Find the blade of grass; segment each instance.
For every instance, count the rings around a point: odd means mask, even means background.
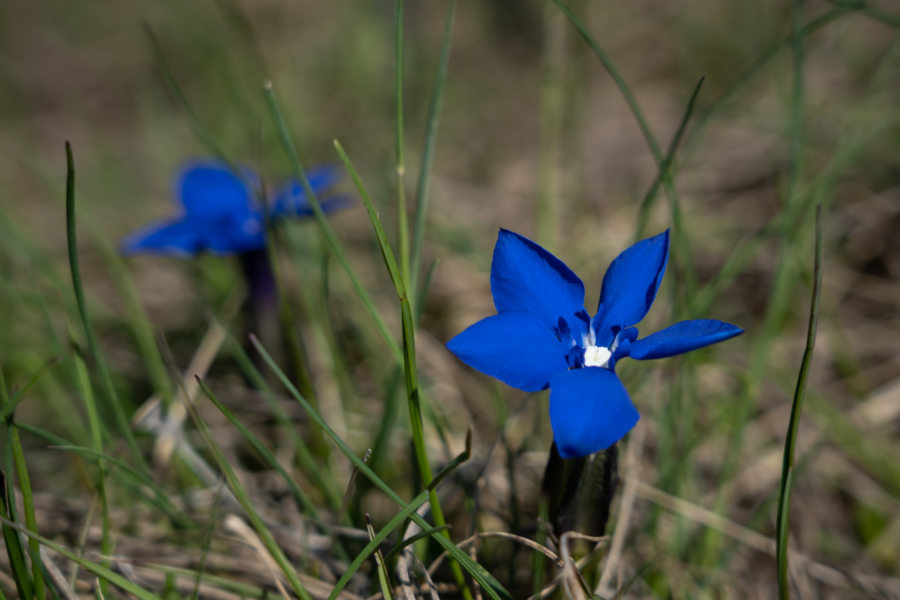
[[[395,600],[391,590],[390,577],[385,562],[385,560],[380,550],[376,547],[374,551],[379,582],[379,586],[381,590],[382,597],[387,600]],[[370,540],[374,540],[375,534],[369,515],[365,514],[366,520],[367,531],[370,537]]]
[[[230,410],[213,394],[206,394],[208,398],[214,405],[239,432],[250,445],[257,451],[264,461],[280,475],[287,485],[298,504],[315,522],[322,523],[315,505],[296,483],[284,467],[272,453],[237,417],[234,413]]]
[[[425,445],[420,392],[417,373],[414,324],[408,293],[402,271],[397,265],[382,223],[364,185],[352,163],[339,142],[335,139],[334,144],[336,150],[356,185],[367,211],[381,251],[383,259],[393,282],[400,302],[402,326],[404,378],[406,386],[412,438],[420,475],[424,484],[429,487],[433,478]],[[431,491],[430,502],[433,517],[437,526],[443,526],[446,522],[436,492]],[[450,562],[451,569],[465,599],[470,600],[471,596],[459,565],[454,561]],[[444,530],[443,534],[449,539],[449,533]]]
[[[137,445],[123,407],[113,384],[110,373],[102,356],[89,318],[83,288],[78,257],[75,206],[75,170],[72,149],[70,143],[65,143],[67,169],[66,190],[66,225],[70,272],[79,314],[94,365],[99,375],[106,398],[106,406],[113,415],[120,434],[126,443],[138,468],[146,473],[150,471]]]
[[[662,165],[658,170],[655,178],[642,199],[638,213],[636,231],[634,238],[636,242],[643,238],[651,207],[660,185],[670,170],[674,161],[676,153],[687,129],[687,125],[694,110],[700,90],[705,80],[705,76],[700,78],[691,96],[675,134],[672,139]]]
[[[57,443],[50,449],[69,452],[101,462],[106,466],[113,465],[122,471],[123,482],[128,481],[127,485],[138,490],[144,490],[149,489],[152,495],[152,499],[148,499],[155,507],[163,511],[173,522],[182,527],[191,527],[191,523],[187,521],[168,496],[151,478],[124,462],[100,451],[68,443],[63,440],[57,440],[64,443]],[[36,433],[36,428],[28,428],[28,432]]]
[[[450,0],[447,10],[447,15],[439,61],[429,103],[424,145],[422,155],[422,162],[419,173],[417,187],[415,219],[413,229],[413,241],[411,253],[411,278],[409,282],[409,289],[415,291],[419,289],[419,281],[429,199],[429,186],[443,101],[443,94],[448,71],[452,34],[454,26],[457,0]],[[418,316],[425,297],[424,293],[417,297],[414,305]]]
[[[450,473],[469,458],[471,451],[471,430],[467,436],[465,450],[452,460],[438,475],[427,488],[408,504],[396,515],[376,534],[372,535],[370,541],[360,552],[340,578],[329,596],[329,600],[334,600],[346,586],[350,579],[372,553],[377,551],[380,545],[392,531],[403,525],[400,531],[405,530],[407,521],[412,519],[419,507],[427,501],[438,484]],[[428,535],[442,535],[446,533],[446,524],[435,528],[428,528]],[[363,460],[360,464],[366,464]]]
[[[403,282],[408,285],[410,281],[410,265],[408,220],[405,185],[404,130],[403,95],[404,45],[404,5],[403,0],[395,0],[394,4],[395,30],[395,88],[396,122],[395,140],[396,148],[396,169],[398,236],[398,250],[400,257],[400,271]]]
[[[331,507],[336,510],[340,505],[340,494],[330,476],[331,472],[329,462],[315,459],[306,443],[297,431],[294,423],[279,403],[268,383],[240,344],[229,334],[227,340],[229,350],[243,372],[255,388],[259,390],[271,410],[277,423],[282,426],[289,437],[296,451],[296,456],[300,466],[308,475],[319,489]]]
[[[231,162],[216,141],[210,130],[204,125],[192,107],[174,75],[159,41],[149,24],[145,22],[144,27],[145,32],[149,39],[154,56],[165,80],[176,100],[186,114],[194,132],[202,144],[206,146],[210,153],[228,164],[232,171],[236,173],[240,171],[235,164]]]
[[[51,549],[84,568],[104,581],[112,584],[142,600],[161,600],[157,596],[135,584],[107,567],[84,558],[64,546],[34,532],[4,517],[0,517],[0,523],[38,541],[42,545]]]
[[[828,0],[830,3],[840,7],[846,7],[855,9],[873,19],[881,22],[895,28],[900,28],[900,16],[885,12],[867,2],[860,0],[853,0],[849,1],[841,0]]]
[[[76,350],[73,356],[75,372],[87,413],[92,445],[97,452],[103,452],[103,439],[104,431],[87,368],[81,350],[72,342]],[[97,468],[96,487],[101,509],[101,552],[106,556],[110,556],[112,552],[112,542],[110,529],[109,508],[106,484],[106,476],[107,468],[104,461],[100,460],[96,462]],[[68,324],[70,339],[73,335],[70,324]]]
[[[9,427],[11,451],[22,496],[26,528],[37,531],[37,522],[33,495],[29,476],[24,454],[17,427],[14,422]],[[32,581],[34,589],[35,598],[42,600],[46,599],[46,593],[39,544],[36,540],[31,539],[29,542],[32,559]],[[0,380],[0,386],[4,385],[4,381]]]
[[[15,527],[14,496],[4,471],[0,471],[0,510],[4,523],[2,528],[5,548],[9,559],[11,574],[20,598],[34,598],[34,589],[25,558],[25,551]]]
[[[275,95],[271,81],[267,81],[264,86],[264,92],[280,138],[295,176],[300,180],[316,221],[329,248],[340,262],[365,308],[388,347],[399,364],[403,362],[402,353],[394,337],[390,332],[368,293],[362,285],[349,262],[337,237],[321,207],[316,195],[310,185],[304,169],[300,161]]]
[[[820,207],[816,213],[815,259],[814,266],[814,283],[811,299],[806,343],[792,402],[790,419],[786,435],[776,525],[777,539],[776,555],[779,589],[779,597],[786,600],[790,595],[788,568],[789,512],[792,484],[796,443],[809,369],[815,344],[823,273],[822,259],[823,251],[823,237]]]
[[[298,596],[304,600],[313,600],[306,589],[297,573],[277,543],[274,537],[253,505],[252,500],[246,490],[229,464],[221,449],[214,440],[206,424],[193,405],[187,404],[187,408],[200,434],[224,475],[232,492],[244,511],[262,543],[287,579],[291,587]],[[196,379],[202,391],[208,398],[212,399],[214,394],[201,378]]]
[[[603,66],[618,88],[636,121],[660,173],[663,173],[662,182],[669,200],[672,225],[672,237],[677,250],[676,255],[680,263],[685,295],[688,299],[693,297],[693,291],[696,286],[696,276],[694,272],[693,262],[690,257],[690,248],[682,220],[678,197],[670,169],[665,167],[665,160],[658,142],[635,96],[609,55],[590,33],[577,15],[561,0],[553,0],[554,2],[578,30],[583,39],[591,47]]]
[[[251,342],[270,369],[274,372],[293,398],[300,404],[310,417],[320,425],[328,437],[337,445],[340,450],[359,470],[365,476],[389,498],[403,510],[407,505],[400,496],[358,457],[299,393],[295,387],[256,338],[251,336]],[[495,599],[510,598],[509,592],[489,573],[441,533],[435,533],[432,537],[454,558],[458,561],[481,586],[490,597]],[[424,529],[432,527],[413,511],[410,518],[418,525]]]

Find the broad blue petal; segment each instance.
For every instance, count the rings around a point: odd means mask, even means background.
[[[572,316],[580,312],[587,321],[587,315],[584,310],[584,287],[582,281],[561,261],[537,244],[518,234],[501,229],[494,249],[491,276],[491,289],[497,313],[514,312],[529,312],[539,319],[541,323],[551,328],[558,326],[560,316],[567,320],[569,327],[575,327]]]
[[[551,328],[547,327],[529,313],[515,312],[496,315],[477,322],[449,341],[446,347],[466,364],[511,386],[530,392],[546,388],[553,375],[568,368],[566,357],[568,347],[559,341]]]
[[[588,367],[561,372],[551,379],[550,404],[550,417],[555,441],[562,458],[574,458],[584,456],[609,448],[624,436],[639,421],[639,415],[621,382],[614,372],[602,367]]]
[[[177,188],[176,193],[185,210],[188,219],[194,221],[211,221],[225,218],[240,222],[247,216],[254,213],[253,188],[259,185],[258,177],[249,170],[244,170],[238,177],[227,164],[217,161],[197,161],[187,165],[181,172],[176,183]]]
[[[734,325],[716,320],[687,320],[675,324],[642,339],[634,341],[631,345],[629,354],[631,358],[639,360],[661,358],[676,355],[722,341],[741,334],[744,330]]]
[[[202,223],[202,229],[199,233],[203,241],[203,249],[216,254],[225,255],[264,249],[266,244],[264,225],[260,219],[253,215],[241,220],[224,216],[219,219]]]
[[[638,324],[644,317],[651,306],[663,277],[668,259],[669,231],[667,230],[655,236],[636,243],[624,251],[612,262],[603,279],[598,311],[593,324],[597,333],[598,344],[604,345],[611,340],[611,328],[629,327]]]
[[[292,179],[278,189],[271,204],[273,216],[279,216],[283,214],[308,215],[312,213],[304,188],[299,180]],[[336,183],[340,178],[340,170],[335,165],[327,165],[309,169],[306,174],[311,188],[317,196],[322,192]],[[322,202],[323,210],[328,213],[327,202]],[[329,210],[334,210],[344,207],[336,205]]]
[[[203,249],[203,241],[191,224],[185,221],[170,221],[148,227],[127,237],[122,243],[122,251],[126,253],[151,252],[184,256],[190,256]]]

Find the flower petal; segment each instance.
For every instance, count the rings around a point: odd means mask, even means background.
[[[190,256],[203,249],[203,241],[194,228],[185,221],[170,221],[148,227],[125,238],[121,245],[123,253],[153,252],[183,256]]]
[[[551,328],[546,326],[529,313],[513,312],[492,316],[475,323],[447,343],[447,348],[468,365],[509,385],[530,392],[546,388],[554,374],[568,369],[566,358],[568,347],[559,341]]]
[[[219,161],[197,161],[187,165],[181,172],[176,184],[177,188],[176,193],[187,214],[187,218],[193,221],[213,221],[225,218],[239,222],[249,215],[253,213],[253,191],[250,186],[258,186],[258,177],[248,169],[243,170],[240,177],[233,172],[227,164]]]
[[[550,328],[557,327],[560,317],[570,320],[573,314],[582,313],[587,320],[584,308],[584,287],[582,281],[561,261],[537,244],[520,235],[501,228],[494,250],[491,274],[491,289],[497,313],[514,312],[529,312]]]
[[[611,340],[610,331],[612,327],[629,327],[637,324],[644,318],[654,299],[664,274],[667,263],[669,243],[669,231],[667,230],[657,235],[638,242],[621,253],[611,264],[604,276],[598,310],[594,324],[600,344]]]
[[[602,367],[587,367],[561,372],[551,379],[550,406],[551,425],[560,455],[564,458],[574,458],[588,455],[610,447],[623,437],[639,421],[639,415],[621,382],[614,372]]]
[[[688,320],[677,323],[651,335],[633,342],[630,348],[629,357],[639,360],[661,358],[683,353],[728,339],[743,333],[742,329],[734,325],[716,320]]]
[[[287,214],[302,215],[313,214],[304,188],[299,180],[292,179],[279,188],[271,204],[273,217]],[[335,184],[340,178],[340,171],[335,165],[327,165],[309,169],[306,174],[311,188],[316,195]],[[336,198],[334,206],[329,202],[321,201],[323,209],[326,213],[341,208],[346,205],[347,201],[344,197],[339,205]]]

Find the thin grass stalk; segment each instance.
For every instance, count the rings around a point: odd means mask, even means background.
[[[248,493],[229,464],[221,449],[213,439],[207,426],[193,405],[187,402],[186,406],[198,430],[219,467],[222,471],[232,492],[244,511],[263,545],[284,575],[295,593],[303,600],[313,600],[303,584],[299,576],[289,561],[259,514],[256,510]],[[214,394],[200,377],[196,377],[197,382],[205,395],[212,400]]]
[[[287,485],[295,499],[298,503],[314,522],[321,524],[321,519],[314,504],[305,493],[293,480],[286,469],[274,455],[249,428],[239,421],[236,415],[230,410],[214,395],[208,394],[208,398],[214,405],[262,457],[265,462],[280,475]]]
[[[88,417],[89,427],[93,449],[99,453],[103,453],[103,426],[99,414],[87,367],[80,353],[77,350],[73,358],[78,381]],[[105,556],[110,556],[112,552],[111,530],[106,482],[107,467],[104,460],[96,460],[97,472],[97,492],[101,509],[101,550]]]
[[[852,8],[871,18],[896,28],[900,28],[900,16],[895,15],[881,10],[867,2],[863,0],[828,0],[830,3],[840,7],[845,7]]]
[[[28,597],[37,596],[39,585],[42,600],[45,596],[42,575],[40,571],[40,560],[32,560],[32,571],[30,576],[25,559],[25,552],[18,534],[13,530],[3,527],[2,535],[11,570],[10,574],[15,583],[19,597]],[[14,464],[19,477],[27,517],[30,503],[33,520],[33,500],[22,453],[22,449],[12,416],[3,418],[1,422],[5,425],[6,438],[0,463],[6,471],[11,471]],[[4,473],[0,469],[0,514],[9,516],[11,520],[17,520],[16,510],[12,488]],[[11,405],[2,366],[0,364],[0,407],[6,411]],[[32,555],[37,550],[30,542]],[[22,466],[18,466],[21,458]]]
[[[566,57],[567,30],[564,16],[547,4],[545,8],[544,30],[541,63],[540,102],[539,116],[540,124],[540,143],[538,163],[537,215],[537,242],[545,247],[552,248],[556,246],[556,239],[559,222],[560,202],[560,159],[564,113],[563,67]]]
[[[352,577],[370,556],[375,552],[390,533],[405,523],[418,508],[428,500],[429,490],[424,490],[390,520],[377,534],[371,535],[369,543],[365,546],[353,560],[336,583],[327,600],[335,600],[349,582]]]
[[[103,387],[108,406],[137,466],[145,472],[149,470],[132,433],[130,425],[112,381],[110,373],[102,356],[87,311],[87,305],[83,289],[78,256],[75,208],[75,170],[72,149],[70,143],[66,141],[65,145],[67,165],[66,196],[66,226],[70,272],[79,315],[83,326],[89,350],[93,359]]]
[[[410,261],[408,219],[405,185],[404,126],[403,91],[404,47],[404,5],[403,0],[395,0],[394,6],[395,28],[395,83],[396,129],[395,133],[396,157],[397,217],[398,252],[400,256],[400,272],[404,282],[408,286],[410,282]]]
[[[794,469],[796,443],[809,369],[815,344],[823,273],[822,259],[823,253],[823,238],[821,212],[820,206],[816,212],[816,227],[814,273],[814,284],[811,300],[806,343],[792,402],[791,413],[785,441],[776,526],[776,557],[780,598],[787,600],[790,596],[788,565],[789,521],[789,511]]]
[[[9,561],[10,575],[14,582],[19,598],[32,598],[34,594],[34,588],[25,557],[26,551],[21,539],[15,528],[4,525],[2,529],[2,535],[4,546]],[[6,469],[11,468],[9,443],[3,445],[4,463],[4,468],[0,470],[0,518],[5,520],[7,516],[10,523],[15,523],[17,518],[14,494],[11,483],[6,477]]]
[[[337,509],[340,505],[340,493],[335,487],[330,477],[331,471],[329,462],[315,459],[305,441],[298,433],[294,424],[275,397],[270,386],[243,348],[233,337],[229,336],[228,341],[229,346],[238,365],[256,389],[259,390],[272,411],[277,423],[282,426],[290,437],[296,451],[296,457],[300,466],[312,479],[332,509]]]
[[[123,576],[102,565],[86,559],[64,546],[4,517],[0,517],[0,523],[21,533],[60,554],[69,560],[79,565],[88,571],[99,577],[102,582],[110,583],[142,600],[161,600],[158,596],[133,583]]]
[[[264,361],[285,386],[289,393],[302,407],[313,420],[320,425],[327,436],[337,445],[340,450],[360,472],[385,494],[393,502],[402,510],[407,507],[407,503],[364,462],[355,454],[303,397],[256,338],[251,336],[251,342],[260,354]],[[445,536],[436,531],[432,537],[465,569],[490,597],[496,600],[511,598],[507,590],[488,572]],[[414,511],[410,515],[410,519],[424,530],[432,527]]]
[[[398,363],[403,363],[402,351],[390,332],[368,293],[362,285],[349,262],[337,237],[321,207],[316,195],[310,185],[304,169],[300,161],[275,95],[272,83],[268,80],[264,85],[264,93],[277,130],[295,176],[300,180],[308,199],[316,221],[329,248],[335,255],[347,274],[356,292],[385,342]]]
[[[20,489],[22,494],[25,524],[31,530],[37,530],[37,522],[33,494],[24,454],[17,427],[13,422],[9,428],[12,456],[15,466]],[[32,580],[35,597],[39,600],[46,600],[46,591],[40,554],[39,541],[30,538],[29,542],[32,561]],[[4,381],[0,380],[0,386],[4,385]]]
[[[211,132],[202,122],[192,107],[174,75],[160,43],[151,27],[145,21],[144,28],[152,48],[154,56],[159,66],[165,80],[176,100],[185,112],[187,116],[192,129],[202,144],[208,148],[209,152],[227,164],[236,174],[240,171],[235,164],[231,162],[223,150],[218,144]]]
[[[147,313],[139,299],[138,295],[120,256],[107,244],[101,242],[100,247],[103,254],[112,270],[114,280],[118,287],[120,294],[123,298],[129,314],[128,322],[130,326],[142,359],[141,363],[147,371],[154,388],[160,396],[163,406],[167,409],[172,405],[174,398],[166,369],[156,344],[151,324]],[[105,236],[95,236],[100,240],[105,240]]]
[[[414,322],[407,288],[400,269],[396,262],[381,220],[358,173],[340,143],[336,139],[334,145],[336,150],[355,183],[368,214],[381,250],[383,259],[393,282],[400,302],[402,325],[404,379],[406,386],[412,438],[420,476],[425,486],[431,486],[433,477],[425,445],[420,390],[417,377]],[[430,504],[435,524],[440,527],[446,524],[436,491],[430,493]],[[457,583],[467,600],[472,598],[460,567],[455,561],[451,561],[450,565]],[[443,535],[450,539],[448,531],[444,531]]]
[[[605,69],[619,89],[635,119],[658,168],[664,175],[662,179],[663,186],[669,199],[672,225],[672,236],[679,260],[686,299],[692,298],[696,283],[693,262],[690,257],[690,248],[682,219],[677,191],[674,184],[674,180],[669,169],[664,169],[664,155],[635,96],[613,61],[596,39],[592,36],[578,16],[561,0],[553,0],[554,2],[578,30],[584,40],[591,47]]]
[[[687,130],[687,125],[693,113],[700,90],[705,80],[705,75],[698,82],[690,98],[682,118],[669,146],[662,165],[657,171],[656,177],[642,199],[638,214],[634,240],[636,242],[644,237],[645,231],[653,201],[661,183],[668,174],[674,163],[676,153]]]
[[[381,590],[382,597],[386,600],[394,600],[394,596],[391,589],[390,576],[386,566],[385,559],[380,550],[377,547],[374,553],[376,562],[376,566],[378,574],[379,586]],[[367,531],[370,537],[370,540],[374,540],[375,533],[368,514],[366,514],[366,521]]]
[[[414,305],[417,323],[426,294],[427,285],[423,285],[421,291],[419,286],[426,221],[429,203],[429,186],[444,95],[444,89],[448,71],[452,36],[454,26],[457,0],[450,0],[449,4],[438,66],[429,103],[427,123],[421,165],[417,185],[416,205],[411,254],[411,279],[408,289],[416,294]]]
[[[698,115],[695,126],[688,134],[684,143],[685,148],[689,151],[706,127],[717,114],[727,106],[728,102],[783,50],[793,45],[795,38],[799,38],[801,41],[843,16],[858,9],[857,5],[843,4],[826,12],[808,23],[797,31],[792,33],[762,53],[746,68],[740,73],[727,89],[720,94],[705,111]]]

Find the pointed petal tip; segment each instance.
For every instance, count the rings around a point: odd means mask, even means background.
[[[712,319],[684,320],[632,343],[629,352],[630,357],[637,360],[663,358],[684,353],[730,339],[742,334],[744,330],[730,323]]]

